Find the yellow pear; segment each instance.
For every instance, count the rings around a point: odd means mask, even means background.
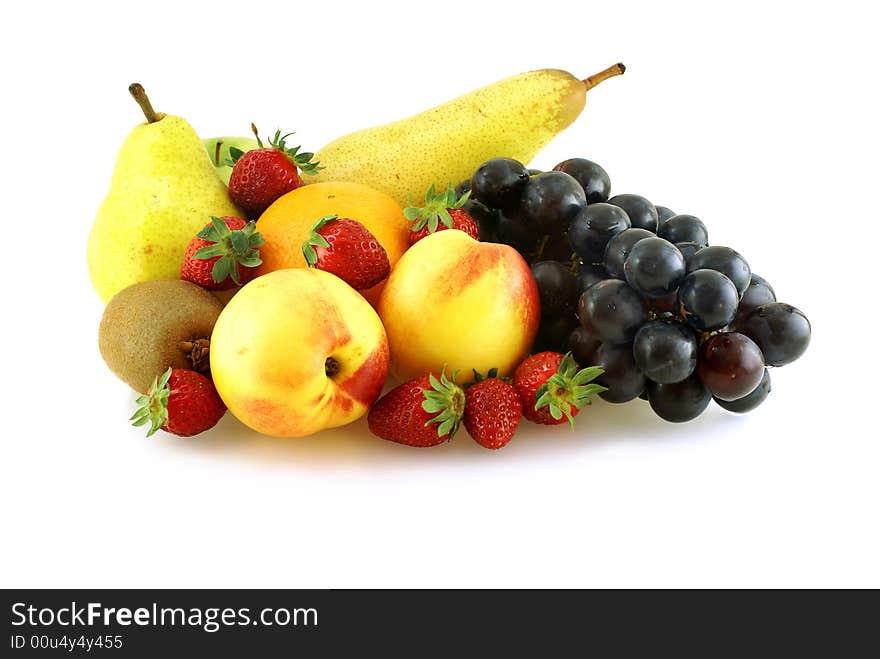
[[[120,149],[108,193],[99,209],[89,236],[87,257],[92,284],[105,303],[119,291],[137,282],[167,278],[178,278],[183,257],[189,241],[209,222],[211,216],[242,215],[229,199],[226,187],[218,176],[198,135],[184,119],[154,111],[141,85],[135,83],[128,89],[142,107],[147,120],[133,129]]]
[[[410,195],[417,200],[432,184],[439,190],[470,177],[480,164],[494,157],[510,157],[526,164],[554,137],[578,117],[585,105],[587,91],[607,78],[624,73],[625,68],[621,63],[583,80],[563,70],[546,69],[515,75],[408,118],[392,123],[355,132],[337,139],[318,151],[317,157],[325,168],[314,177],[314,181],[347,181],[365,184],[389,194],[402,205],[407,205]]]

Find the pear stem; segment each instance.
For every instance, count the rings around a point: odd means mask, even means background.
[[[160,120],[164,116],[155,112],[147,95],[143,87],[140,83],[132,83],[129,87],[129,91],[141,108],[149,124]]]
[[[586,90],[589,90],[607,79],[624,73],[626,69],[625,65],[621,63],[617,63],[602,71],[587,78],[582,81],[586,87]]]

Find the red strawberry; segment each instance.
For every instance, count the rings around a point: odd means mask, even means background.
[[[515,387],[508,382],[497,377],[497,369],[492,369],[487,379],[475,372],[477,382],[466,389],[466,404],[463,422],[467,430],[475,441],[485,448],[496,449],[503,447],[511,440],[518,427],[523,411],[522,401]]]
[[[603,373],[600,367],[591,367],[580,370],[570,353],[564,355],[550,351],[539,353],[527,358],[515,370],[513,383],[522,400],[524,416],[532,422],[548,425],[561,424],[566,419],[574,426],[573,417],[577,415],[581,408],[590,403],[590,396],[606,390],[602,385],[586,384]]]
[[[459,427],[465,409],[465,395],[463,390],[441,372],[439,381],[433,374],[416,378],[394,388],[376,402],[368,414],[368,425],[371,432],[381,438],[414,447],[426,447],[438,445],[452,439]]]
[[[390,264],[386,251],[369,230],[358,221],[348,218],[339,218],[334,214],[319,219],[313,226],[309,238],[303,243],[302,250],[308,266],[332,273],[345,281],[356,290],[368,289],[384,280],[390,274]]]
[[[288,149],[284,140],[293,133],[282,135],[278,130],[269,142],[270,147],[264,147],[255,126],[251,125],[260,148],[245,153],[234,147],[230,148],[231,160],[227,163],[233,166],[228,185],[229,194],[232,201],[252,219],[256,219],[276,200],[283,195],[303,185],[299,170],[307,174],[316,174],[321,168],[317,161],[311,162],[314,154],[306,152],[299,153],[300,146]]]
[[[246,223],[242,218],[225,216],[220,218],[211,216],[212,222],[204,227],[190,242],[186,250],[181,270],[181,278],[190,281],[210,290],[224,290],[239,286],[253,278],[256,267],[262,263],[258,248],[264,244],[262,236],[255,230],[256,226],[254,222]]]
[[[226,411],[226,406],[220,398],[211,380],[199,373],[190,370],[169,368],[162,376],[154,380],[148,392],[135,401],[140,407],[131,418],[134,426],[143,426],[150,422],[150,428],[147,433],[148,438],[159,429],[180,436],[193,436],[214,427]]]
[[[410,206],[404,210],[404,216],[413,223],[412,232],[409,236],[409,244],[412,245],[428,235],[444,229],[457,229],[467,233],[476,240],[480,240],[479,229],[476,223],[461,206],[468,200],[470,192],[465,193],[462,197],[457,199],[453,186],[449,184],[446,192],[436,194],[433,184],[427,192],[425,199],[425,206],[421,208]]]

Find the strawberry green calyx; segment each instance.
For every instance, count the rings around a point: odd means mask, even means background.
[[[318,260],[318,255],[315,247],[329,248],[330,244],[323,235],[317,231],[330,222],[338,219],[338,215],[333,214],[322,217],[311,228],[309,237],[303,242],[302,251],[308,267],[315,267]]]
[[[194,259],[205,260],[218,257],[212,268],[212,280],[218,284],[230,277],[236,285],[242,285],[238,265],[251,268],[261,265],[259,249],[264,243],[262,235],[256,231],[256,223],[251,221],[241,229],[231,230],[223,219],[211,216],[211,224],[198,233],[197,237],[212,244],[202,247],[193,254]]]
[[[573,428],[574,420],[571,411],[572,407],[579,409],[592,403],[589,397],[607,390],[606,387],[596,384],[587,384],[605,372],[601,367],[590,367],[578,370],[578,366],[570,353],[566,353],[560,363],[556,373],[551,376],[536,392],[535,411],[547,406],[552,417],[556,420],[566,417]]]
[[[461,198],[457,198],[453,185],[449,183],[446,191],[437,194],[433,183],[426,193],[424,207],[419,208],[411,205],[404,210],[404,215],[408,221],[413,222],[412,231],[416,232],[427,226],[430,233],[434,233],[441,222],[450,230],[453,226],[453,220],[448,210],[461,208],[469,198],[470,191],[466,192]]]
[[[438,424],[437,432],[439,437],[447,436],[450,441],[459,429],[464,414],[465,402],[465,395],[463,390],[454,382],[457,372],[453,373],[452,381],[445,376],[445,365],[438,380],[432,373],[429,377],[431,389],[424,389],[424,395],[425,399],[422,403],[422,409],[430,414],[437,414],[424,425]]]
[[[480,382],[490,379],[496,378],[505,382],[512,383],[513,379],[511,377],[498,375],[498,368],[491,368],[485,375],[475,369],[472,369],[474,377],[473,381],[465,383],[462,387],[466,389]]]
[[[305,174],[314,175],[324,168],[317,160],[313,162],[315,154],[311,152],[300,152],[301,146],[287,148],[286,139],[296,133],[292,132],[282,135],[280,130],[276,130],[275,134],[269,140],[269,146],[281,151]],[[229,147],[230,157],[226,164],[232,167],[243,156],[245,152],[235,147]],[[260,149],[266,148],[258,133],[256,126],[252,122],[251,127]]]
[[[133,426],[140,427],[150,423],[150,428],[147,433],[147,437],[151,436],[160,428],[168,422],[168,413],[167,406],[170,393],[169,380],[173,369],[169,367],[165,373],[154,379],[147,393],[137,398],[136,403],[139,407],[130,418]]]

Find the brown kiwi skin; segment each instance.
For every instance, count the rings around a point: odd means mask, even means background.
[[[207,374],[207,359],[202,360],[196,369],[181,344],[198,339],[209,339],[215,323],[223,307],[222,303],[210,293],[193,283],[178,279],[161,279],[137,283],[119,292],[107,303],[99,328],[99,351],[111,371],[138,393],[146,393],[155,378],[169,368],[199,370]]]

